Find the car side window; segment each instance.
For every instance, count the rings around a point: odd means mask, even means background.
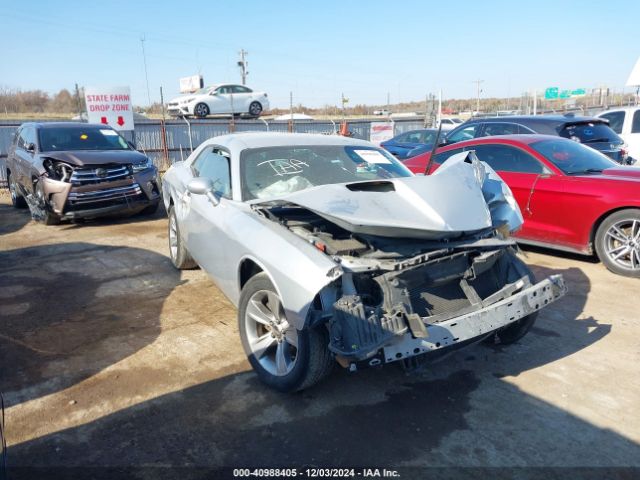
[[[475,136],[479,126],[478,124],[472,124],[453,132],[446,137],[447,143],[453,143],[466,140],[473,139]]]
[[[522,173],[540,174],[545,172],[543,164],[529,154],[517,148],[505,145],[478,145],[473,147],[479,160],[484,161],[496,171]]]
[[[212,148],[208,148],[201,153],[192,165],[193,170],[196,176],[212,179],[216,193],[226,198],[231,198],[231,189],[230,162],[228,157],[221,154],[222,151]]]
[[[20,128],[16,133],[16,138],[15,140],[16,144],[16,148],[23,149],[24,149],[25,145],[24,134],[24,128]]]
[[[31,127],[26,127],[23,132],[24,142],[24,147],[25,149],[27,145],[32,144],[37,145],[35,128]]]
[[[601,115],[600,118],[603,118],[609,120],[609,126],[614,132],[618,134],[622,133],[623,125],[624,121],[625,113],[624,111],[615,111],[617,112],[612,112]],[[640,122],[638,126],[640,130]]]
[[[449,150],[445,152],[437,153],[434,158],[434,163],[438,164],[439,165],[443,163],[449,158],[454,155],[460,153],[465,149],[462,148],[456,148],[458,149]]]
[[[640,110],[636,110],[633,115],[631,133],[640,133]]]
[[[225,86],[217,89],[216,92],[219,94],[228,94],[233,93],[232,91],[232,87]]]
[[[519,129],[517,124],[507,123],[486,123],[483,128],[482,136],[486,136],[507,135],[517,134]]]
[[[232,87],[231,86],[233,93],[241,94],[246,93],[250,93],[253,91],[252,90],[246,87],[237,85]]]

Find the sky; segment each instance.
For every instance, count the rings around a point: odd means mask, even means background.
[[[134,106],[159,101],[162,85],[166,101],[179,93],[179,78],[202,73],[205,83],[239,82],[238,51],[248,50],[248,87],[268,92],[272,107],[288,108],[290,91],[294,103],[314,107],[339,104],[342,93],[352,104],[386,104],[388,94],[392,103],[423,100],[426,94],[442,90],[443,98],[476,98],[476,79],[482,80],[482,97],[519,96],[522,92],[554,86],[561,89],[590,88],[605,85],[620,91],[640,54],[639,0],[576,1],[412,1],[289,0],[183,1],[112,0],[99,2],[67,0],[0,0],[0,86],[25,90],[40,89],[51,93],[80,86],[130,86]],[[149,88],[146,86],[142,38],[144,42]]]

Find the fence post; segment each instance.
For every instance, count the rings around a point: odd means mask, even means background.
[[[168,148],[167,143],[166,128],[165,121],[163,118],[160,122],[161,146],[163,158],[163,169],[165,170],[169,168],[171,161],[170,163]]]

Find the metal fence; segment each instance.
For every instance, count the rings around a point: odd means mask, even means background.
[[[123,132],[126,139],[133,141],[137,149],[148,155],[160,170],[165,170],[173,163],[185,158],[203,142],[210,138],[233,132],[242,132],[261,131],[307,133],[336,134],[340,128],[340,121],[323,120],[285,121],[247,120],[195,120],[174,119],[166,121],[156,120],[137,121],[133,132]],[[15,132],[23,121],[0,121],[0,186],[6,187],[6,176],[5,159]],[[369,140],[372,120],[347,120],[348,128],[354,138]],[[394,120],[394,135],[423,127],[424,120],[420,118]],[[40,120],[25,120],[32,122]]]

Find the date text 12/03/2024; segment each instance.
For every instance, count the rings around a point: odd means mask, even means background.
[[[305,468],[301,469],[291,468],[276,468],[262,469],[234,469],[233,474],[234,478],[252,477],[263,478],[275,477],[280,478],[290,477],[291,478],[299,477],[304,478],[400,478],[400,474],[395,470],[383,468],[364,468],[360,469],[330,468]]]

